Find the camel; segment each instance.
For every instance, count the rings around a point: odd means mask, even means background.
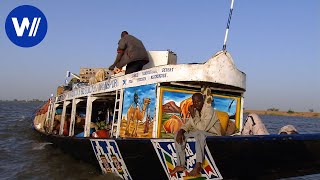
[[[182,126],[182,122],[179,116],[176,115],[172,115],[168,120],[164,122],[163,127],[165,131],[165,133],[173,133],[173,134],[177,132],[180,128]]]
[[[189,118],[190,116],[188,108],[193,104],[192,101],[192,97],[188,98],[184,100],[180,103],[180,110],[181,108],[180,116],[181,114],[183,124],[187,123],[186,122],[186,118]]]
[[[139,121],[142,121],[143,117],[144,118],[147,107],[150,103],[150,98],[144,98],[143,101],[142,111],[140,111],[140,107],[139,106],[135,107],[132,104],[129,108],[127,112],[127,124],[125,132],[125,135],[128,136],[137,137],[137,129]],[[129,129],[131,120],[132,121],[134,122],[134,128],[131,134],[130,135]]]

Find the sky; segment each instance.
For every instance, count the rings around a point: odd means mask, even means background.
[[[55,94],[57,86],[64,83],[66,70],[78,74],[81,67],[109,67],[115,59],[117,46],[120,37],[120,33],[124,30],[142,40],[147,50],[172,50],[178,55],[178,63],[203,63],[222,48],[231,0],[210,0],[192,1],[174,0],[152,1],[148,0],[96,1],[70,0],[66,1],[58,0],[39,1],[1,0],[0,5],[0,75],[2,79],[0,87],[0,99],[4,100],[21,99],[47,99],[51,93]],[[261,0],[257,1],[247,0],[235,0],[233,14],[227,44],[227,51],[231,54],[238,69],[246,73],[247,77],[247,87],[244,97],[245,109],[264,109],[275,108],[285,111],[291,110],[296,111],[320,111],[320,0]],[[5,22],[8,15],[13,9],[21,5],[31,5],[37,7],[45,14],[48,25],[48,31],[43,41],[36,46],[29,48],[18,47],[10,41],[5,32]]]

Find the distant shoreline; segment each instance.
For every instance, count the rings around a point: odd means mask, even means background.
[[[253,114],[264,115],[282,116],[290,116],[305,117],[309,117],[320,118],[320,112],[294,112],[282,111],[264,110],[244,110],[245,115],[246,114],[255,113]],[[19,102],[26,103],[30,102],[41,103],[47,102],[46,101],[35,99],[31,99],[33,100],[0,100],[0,102]]]
[[[254,113],[260,115],[266,115],[283,116],[291,116],[308,117],[315,117],[320,118],[320,113],[318,112],[293,112],[277,111],[272,111],[268,110],[270,111],[264,110],[244,110],[244,113]]]
[[[0,102],[46,102],[46,100],[40,100],[36,99],[28,100],[18,100],[14,99],[16,100],[0,100]]]

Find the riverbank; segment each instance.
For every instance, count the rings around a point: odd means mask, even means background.
[[[308,117],[316,117],[320,118],[320,113],[316,112],[292,112],[278,111],[274,111],[258,110],[244,110],[244,113],[254,113],[260,115],[267,115],[284,116],[291,116]]]

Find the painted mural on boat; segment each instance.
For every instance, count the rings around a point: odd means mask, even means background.
[[[159,133],[159,137],[164,138],[173,138],[175,133],[179,130],[181,126],[187,122],[190,117],[188,109],[192,104],[192,94],[196,93],[193,91],[181,90],[177,89],[161,88],[160,111],[159,115],[160,119],[159,123],[161,123]],[[212,98],[210,102],[213,108],[218,111],[218,116],[222,118],[221,116],[225,116],[226,121],[231,121],[236,124],[239,124],[240,112],[239,114],[240,106],[240,97],[231,96],[216,94],[210,94]],[[224,122],[222,126],[227,126],[228,122]],[[222,127],[225,129],[228,127]]]
[[[153,139],[151,140],[153,144],[155,150],[169,179],[173,180],[184,179],[222,179],[222,177],[217,166],[216,165],[209,150],[207,146],[205,148],[205,157],[203,162],[200,176],[196,177],[191,177],[187,175],[194,167],[196,163],[195,143],[195,139],[191,138],[187,140],[186,147],[185,152],[186,150],[186,169],[188,170],[180,173],[170,174],[173,170],[176,165],[177,161],[177,157],[173,139]]]
[[[126,180],[130,180],[132,179],[122,157],[116,142],[115,140],[106,140],[90,139],[93,149],[102,171],[104,174],[109,173],[114,173],[121,177],[121,178]]]
[[[146,85],[128,88],[125,89],[124,94],[122,117],[120,129],[120,137],[126,137],[151,138],[153,129],[155,116],[156,98],[156,84],[149,84],[151,85]]]

